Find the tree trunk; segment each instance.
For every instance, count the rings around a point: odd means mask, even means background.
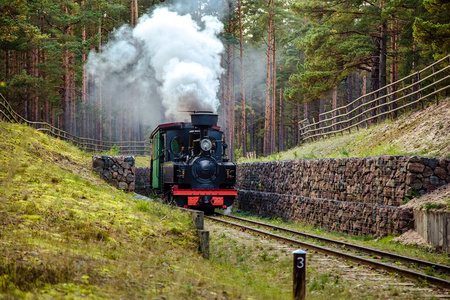
[[[230,63],[231,67],[231,96],[230,115],[231,119],[230,120],[231,132],[230,141],[231,145],[230,158],[233,162],[235,159],[235,139],[236,135],[235,116],[235,107],[236,101],[235,82],[235,47],[231,47],[232,55],[232,59]]]
[[[43,122],[45,122],[51,124],[50,113],[50,104],[47,96],[43,99]],[[40,53],[40,59],[41,63],[45,63],[46,61],[46,53],[43,49]],[[46,81],[47,77],[44,72],[44,75],[43,73],[42,76],[43,81]]]
[[[56,110],[57,109],[53,108],[51,110],[51,125],[54,127],[60,128],[59,124],[57,124],[56,114]]]
[[[271,150],[271,144],[272,136],[271,127],[272,105],[271,93],[272,73],[271,69],[272,65],[271,61],[272,55],[272,46],[271,42],[272,38],[272,13],[270,10],[269,14],[268,29],[268,39],[267,62],[267,68],[266,91],[266,104],[265,113],[264,136],[264,149],[263,151],[266,156],[272,153]],[[269,9],[272,4],[272,0],[269,0]]]
[[[16,50],[12,50],[12,71],[11,75],[15,75],[17,74],[18,64],[18,59],[17,57],[18,55]]]
[[[303,105],[303,117],[305,122],[302,124],[307,125],[308,125],[312,123],[312,121],[310,118],[310,103],[308,102],[304,102]],[[307,139],[309,137],[310,133],[306,133],[311,130],[313,129],[310,126],[308,130],[307,128],[303,133],[303,140]]]
[[[251,112],[249,116],[249,122],[248,130],[250,135],[249,142],[249,148],[250,152],[256,152],[255,141],[255,136],[254,127],[255,129],[254,122],[254,112]],[[251,83],[250,87],[249,96],[248,98],[250,103],[249,104],[250,107],[252,107],[253,103],[252,104],[253,90],[253,83]]]
[[[298,131],[298,127],[297,112],[297,103],[296,101],[292,101],[292,127],[291,125],[293,132],[292,139],[292,143],[294,146],[297,145],[297,136],[296,132]]]
[[[243,157],[247,157],[247,131],[246,111],[245,88],[244,66],[243,47],[243,43],[244,45],[243,37],[242,14],[242,1],[238,0],[239,27],[240,43],[240,72],[241,78],[240,82],[241,88],[241,105],[242,109],[241,114],[241,126],[240,130],[241,134],[242,153]]]
[[[30,92],[30,88],[25,86],[24,91],[24,99],[25,97],[24,106],[24,111],[23,115],[25,119],[30,120],[31,120],[31,113]],[[26,51],[24,51],[20,62],[20,66],[18,69],[19,73],[20,72],[24,70],[29,74],[29,61],[28,57],[29,53]]]
[[[106,102],[105,109],[106,116],[105,129],[105,138],[108,140],[113,140],[112,127],[113,120],[112,115],[112,94],[108,91],[107,93],[106,91],[104,97],[107,103]],[[138,114],[137,113],[133,119],[135,119],[136,118]]]
[[[386,21],[381,25],[380,34],[381,32],[380,47],[380,68],[379,72],[380,80],[379,84],[382,89],[380,92],[379,97],[384,97],[384,98],[380,99],[379,104],[381,105],[385,103],[386,103],[386,98],[384,96],[388,93],[386,93],[386,88],[385,88],[387,83],[386,79],[387,59],[387,21]],[[379,110],[381,113],[386,111],[386,106],[382,106]],[[384,120],[385,119],[385,115],[384,115],[379,118],[380,120]]]
[[[87,137],[86,126],[87,119],[86,114],[86,102],[87,92],[86,71],[84,67],[87,59],[87,56],[85,52],[85,49],[83,49],[82,56],[82,81],[81,102],[81,120],[80,133],[81,137]],[[82,41],[84,45],[85,43],[87,38],[86,31],[86,27],[87,26],[83,25],[82,30]],[[84,7],[84,0],[81,2],[81,6]]]
[[[102,90],[102,83],[100,79],[97,79],[98,88],[97,89],[98,92],[97,97],[97,101],[98,113],[96,123],[96,137],[99,141],[103,139],[103,125],[102,127],[103,111]],[[102,43],[101,20],[99,20],[98,32],[99,36],[98,53],[102,53]]]
[[[228,115],[227,98],[228,94],[227,93],[227,74],[228,73],[224,72],[221,74],[220,81],[221,96],[222,102],[222,106],[221,104],[223,119],[221,120],[222,124],[221,125],[223,129],[224,135],[228,143]],[[225,70],[227,70],[227,63],[225,59],[225,54],[227,53],[223,53],[221,56],[221,67]]]
[[[397,81],[398,79],[398,33],[395,19],[393,18],[392,17],[391,24],[391,43],[392,57],[391,78],[390,77],[391,84]],[[397,91],[397,87],[395,83],[391,88],[391,92],[394,94],[390,97],[391,101],[395,101],[397,99],[397,95],[394,93]],[[391,103],[391,109],[396,109],[398,106],[396,102]],[[392,113],[391,118],[393,119],[397,118],[397,111],[396,111]]]
[[[353,100],[353,73],[347,77],[347,104],[351,103]]]
[[[304,106],[303,104],[304,110],[304,119],[310,122],[311,121],[310,118],[310,103],[308,102],[304,102]]]
[[[279,97],[279,132],[278,151],[280,152],[284,150],[284,140],[283,113],[283,105],[282,88],[280,88]]]
[[[69,88],[70,90],[69,67],[69,54],[67,49],[65,49],[63,55],[64,72],[63,79],[64,84],[63,89],[64,98],[63,101],[63,110],[64,120],[62,125],[64,131],[71,133],[70,107],[70,95]]]
[[[272,19],[272,44],[273,42],[272,51],[272,85],[272,106],[271,129],[271,133],[272,131],[271,140],[271,153],[275,152],[276,148],[276,93],[276,47],[275,28],[273,22],[273,17]],[[272,5],[273,7],[273,3],[272,1]]]
[[[77,135],[76,116],[76,103],[75,82],[75,55],[72,51],[69,54],[69,80],[70,102],[70,110],[71,128],[71,132],[73,135]],[[71,35],[73,35],[73,30],[71,30]]]
[[[123,108],[120,113],[121,119],[121,125],[122,123],[121,130],[120,141],[122,142],[126,140],[126,112]]]
[[[64,130],[71,134],[76,135],[76,121],[75,114],[76,116],[75,105],[75,54],[69,50],[67,46],[66,46],[63,53],[64,72],[65,70],[64,79],[64,87],[63,91],[64,97],[63,101],[64,125]],[[73,36],[74,34],[72,26],[67,26],[64,30],[64,35],[69,36]],[[68,7],[64,7],[64,13],[69,15]]]
[[[318,120],[321,121],[323,120],[323,116],[321,116],[325,111],[325,97],[321,97],[319,101],[319,113]],[[321,123],[320,127],[324,127],[323,123],[322,125]]]
[[[222,102],[224,118],[223,124],[224,128],[224,133],[226,141],[229,147],[228,146],[227,154],[231,160],[234,156],[234,124],[232,112],[234,111],[234,107],[232,105],[232,48],[233,48],[231,44],[227,42],[225,52],[222,56],[222,64],[225,71],[223,76],[222,84],[223,88],[222,89],[223,93]],[[233,26],[231,17],[228,22],[227,26],[225,30],[227,33],[231,34],[233,30]],[[228,13],[230,17],[233,13],[233,1],[228,1]]]
[[[37,47],[33,47],[31,50],[31,73],[33,77],[38,78],[39,76],[39,71],[37,66],[39,62],[39,51]],[[39,98],[37,94],[37,90],[32,93],[33,94],[32,103],[32,119],[30,120],[37,122],[41,121],[39,115],[40,117],[39,102]]]
[[[367,110],[367,106],[363,106],[367,101],[368,100],[366,96],[365,96],[367,93],[367,75],[363,75],[362,79],[362,83],[361,96],[363,96],[361,100],[361,112]],[[365,113],[361,116],[360,121],[362,121],[366,119],[366,115]],[[367,123],[364,125],[367,126]]]
[[[130,0],[130,23],[131,27],[134,27],[134,0]]]
[[[332,96],[332,110],[335,110],[337,107],[337,87],[336,85],[333,89]],[[338,120],[336,119],[335,119],[337,115],[337,111],[334,111],[332,114],[333,117],[332,122],[333,126],[332,129],[334,131],[338,130],[339,126],[334,124],[336,124]]]
[[[371,69],[371,92],[378,90],[380,86],[379,83],[380,75],[379,77],[380,71],[379,73],[380,63],[380,42],[378,38],[374,38],[373,41],[378,51],[372,53],[373,65]],[[369,115],[370,116],[375,116],[376,114],[376,110],[372,109]],[[378,93],[376,93],[371,96],[371,100],[373,100],[377,98],[378,97]],[[370,106],[370,108],[373,108],[377,105],[373,102]],[[370,125],[371,121],[367,124]]]
[[[137,25],[138,23],[139,12],[138,9],[138,0],[134,0],[134,7],[135,5],[134,12],[135,13],[134,15],[135,21],[134,19],[134,24]]]
[[[384,22],[381,27],[380,34],[381,32],[380,45],[380,54],[379,65],[380,63],[379,72],[379,84],[380,88],[381,88],[385,87],[387,83],[386,79],[387,59],[387,22]],[[385,91],[384,88],[381,92],[383,96],[387,93]]]
[[[359,99],[357,98],[361,97],[361,80],[359,72],[357,72],[353,74],[354,84],[354,90],[353,88],[354,94],[354,99]]]
[[[363,80],[363,78],[361,76],[361,72],[357,71],[359,72],[355,73],[354,79],[355,89],[355,98],[358,99],[360,99],[356,102],[356,106],[358,109],[356,110],[356,114],[359,115],[362,111],[362,104],[364,103],[364,99],[362,96],[362,84],[366,84],[362,82]],[[361,117],[358,117],[356,121],[357,122],[361,121]],[[360,125],[358,125],[358,131],[360,127]]]
[[[227,44],[227,51],[226,74],[226,95],[225,99],[226,117],[226,137],[229,145],[228,152],[230,159],[233,151],[234,153],[234,148],[232,143],[233,127],[231,112],[231,48],[232,48],[231,44]]]
[[[347,85],[347,109],[346,113],[348,114],[346,119],[350,119],[354,114],[349,114],[350,111],[352,111],[353,107],[354,106],[349,104],[352,103],[354,99],[353,98],[353,73],[347,77],[348,84]],[[351,124],[350,120],[347,124],[347,126],[350,126]]]

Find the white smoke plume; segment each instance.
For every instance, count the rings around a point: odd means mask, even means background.
[[[133,30],[128,26],[123,26],[115,32],[103,49],[102,53],[90,53],[86,66],[86,71],[94,78],[98,78],[102,83],[102,90],[109,91],[112,102],[121,105],[127,105],[125,101],[142,101],[137,106],[141,112],[145,112],[146,118],[151,117],[159,122],[168,120],[177,121],[187,120],[189,114],[182,111],[203,110],[210,110],[217,112],[219,105],[217,94],[219,86],[219,77],[223,71],[220,65],[220,55],[223,50],[223,46],[217,36],[223,28],[222,24],[216,17],[208,16],[201,17],[202,24],[201,28],[188,14],[181,15],[164,6],[156,9],[149,15],[145,15],[140,18],[137,26]],[[166,120],[161,118],[161,114],[165,114]]]
[[[210,110],[217,111],[219,101],[216,96],[219,85],[219,77],[222,71],[220,64],[220,54],[223,50],[223,46],[216,36],[222,29],[222,24],[215,17],[207,16],[202,18],[205,27],[202,31],[189,15],[182,16],[165,8],[154,10],[152,16],[143,16],[132,34],[138,39],[144,42],[144,48],[151,58],[151,64],[155,71],[156,78],[162,85],[160,89],[163,104],[166,109],[166,116],[177,116],[179,111],[194,110]]]

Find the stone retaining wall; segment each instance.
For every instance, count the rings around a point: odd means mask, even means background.
[[[296,195],[314,198],[321,198],[345,201],[369,203],[382,205],[401,206],[405,197],[413,195],[422,195],[450,182],[450,159],[440,159],[411,156],[378,156],[380,157],[357,158],[338,158],[282,161],[260,162],[239,164],[237,168],[237,176],[238,188],[242,190],[251,190],[282,194]]]
[[[93,170],[100,175],[102,179],[116,187],[123,190],[130,191],[134,191],[135,181],[135,160],[133,156],[93,156]]]
[[[380,156],[365,158],[339,158],[304,160],[278,161],[239,164],[237,168],[238,198],[235,203],[241,210],[248,211],[266,217],[279,217],[285,220],[301,221],[307,224],[319,226],[328,230],[336,230],[354,234],[367,234],[381,236],[392,233],[399,234],[413,227],[413,210],[399,208],[405,199],[430,192],[440,186],[450,182],[450,160],[412,156]]]
[[[150,167],[136,167],[135,170],[135,192],[139,194],[149,196],[151,191],[150,182],[150,175],[151,177],[150,171]]]
[[[262,217],[273,218],[280,218],[285,221],[297,221],[310,226],[316,226],[331,231],[336,231],[356,235],[370,235],[383,236],[389,234],[402,233],[413,227],[413,209],[401,209],[397,207],[372,204],[325,199],[320,199],[291,195],[239,190],[237,204],[239,209],[253,213]]]

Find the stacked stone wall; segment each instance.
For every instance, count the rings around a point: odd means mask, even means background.
[[[238,188],[244,190],[262,191],[271,193],[297,195],[314,198],[321,198],[345,201],[369,203],[383,205],[400,206],[406,197],[413,195],[422,195],[450,182],[450,160],[412,156],[381,156],[365,158],[340,158],[301,160],[279,161],[249,163],[239,164],[237,168]]]
[[[135,160],[133,156],[93,156],[93,169],[96,173],[100,175],[102,179],[116,187],[123,190],[128,191],[134,191],[135,183]]]
[[[237,180],[239,192],[236,204],[239,208],[266,217],[279,217],[285,220],[302,221],[311,225],[316,225],[329,230],[336,230],[356,234],[368,234],[381,236],[392,233],[402,233],[413,226],[413,215],[411,210],[399,208],[406,199],[427,193],[442,185],[450,183],[450,160],[412,156],[380,156],[365,158],[343,158],[263,162],[239,164],[237,168]]]
[[[402,233],[413,227],[413,209],[401,209],[397,207],[372,204],[325,199],[320,199],[301,196],[239,190],[237,204],[240,210],[247,211],[262,217],[271,218],[280,218],[285,221],[300,222],[307,225],[319,227],[331,231],[336,231],[356,235],[369,235],[382,236],[390,234]]]
[[[135,192],[142,195],[146,195],[146,196],[150,195],[151,190],[150,183],[150,175],[151,177],[150,170],[152,170],[148,167],[136,167],[135,170]]]

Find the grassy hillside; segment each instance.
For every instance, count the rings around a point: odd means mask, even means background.
[[[369,128],[357,130],[352,128],[352,134],[344,133],[345,134],[314,142],[306,143],[299,147],[283,152],[278,153],[258,160],[274,160],[324,158],[327,157],[359,157],[383,155],[417,155],[450,158],[450,99],[447,98],[438,105],[434,103],[429,105],[423,110],[419,110],[404,114],[394,121],[387,120],[380,124],[374,125]],[[248,162],[254,160],[240,159],[239,162]]]
[[[199,254],[196,233],[188,215],[158,203],[135,200],[133,195],[118,191],[100,180],[90,169],[91,157],[64,142],[49,137],[25,126],[0,122],[0,299],[63,298],[74,299],[87,297],[106,299],[134,299],[139,298],[162,299],[201,298],[212,299],[224,292],[229,298],[284,299],[290,291],[290,280],[280,283],[275,273],[258,279],[239,271],[239,267],[230,263],[230,258],[213,252],[217,247],[212,246],[212,255],[216,260],[206,261]],[[257,268],[262,268],[261,274],[266,274],[274,269],[273,263],[269,261]],[[220,244],[227,249],[227,245],[222,237]],[[290,267],[290,259],[286,264]]]

